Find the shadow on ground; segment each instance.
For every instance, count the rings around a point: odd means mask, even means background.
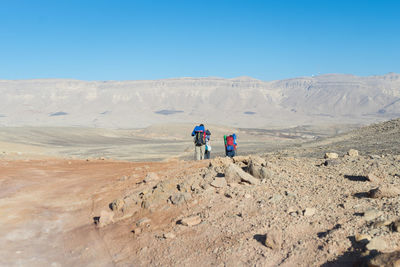
[[[368,256],[363,256],[362,253],[365,249],[364,246],[366,245],[362,243],[357,243],[354,236],[350,236],[352,237],[348,237],[352,244],[348,251],[339,256],[335,259],[331,261],[329,261],[321,265],[321,267],[366,267],[368,266],[368,262],[371,258],[375,257],[378,253],[376,251],[372,251]]]

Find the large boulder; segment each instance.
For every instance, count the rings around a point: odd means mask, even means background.
[[[386,266],[399,267],[400,265],[400,251],[395,251],[393,252],[380,254],[371,259],[368,263],[368,266],[371,267],[377,267]]]
[[[217,157],[213,159],[212,159],[210,163],[210,167],[225,167],[229,165],[229,164],[233,162],[233,159],[229,157]]]
[[[227,182],[229,183],[233,183],[246,182],[252,184],[256,184],[254,185],[260,184],[260,180],[247,173],[244,171],[238,166],[232,163],[230,164],[229,164],[225,171],[225,177]]]
[[[261,166],[265,166],[266,164],[266,163],[265,159],[264,159],[257,155],[251,155],[249,159],[249,163],[250,161],[256,164]]]
[[[270,176],[270,175],[265,167],[266,163],[266,161],[260,157],[258,156],[252,156],[249,158],[248,167],[248,172],[253,176],[257,178],[261,179],[268,178],[265,176]]]
[[[387,249],[387,244],[384,239],[383,239],[380,237],[373,237],[366,246],[366,249],[372,251],[372,250],[383,251]]]
[[[212,186],[216,188],[222,188],[227,186],[227,183],[225,178],[221,177],[217,177],[209,184]]]
[[[249,160],[249,156],[237,156],[233,157],[233,162],[239,164],[241,163],[248,164]]]

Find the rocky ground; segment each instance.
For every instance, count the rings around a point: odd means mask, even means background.
[[[400,157],[399,153],[400,119],[385,123],[373,125],[345,134],[273,153],[227,158],[216,158],[209,161],[194,162],[177,160],[159,163],[132,163],[103,160],[85,161],[42,160],[30,161],[1,160],[0,219],[1,225],[0,234],[5,237],[0,242],[0,265],[59,266],[91,265],[96,266],[356,266],[398,266],[400,258]]]

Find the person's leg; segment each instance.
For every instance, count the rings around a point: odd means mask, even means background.
[[[201,155],[200,157],[201,151],[200,150],[200,146],[195,146],[195,160],[200,160],[200,159]]]
[[[202,161],[204,159],[205,147],[204,145],[200,146],[199,145],[200,151],[200,157]]]

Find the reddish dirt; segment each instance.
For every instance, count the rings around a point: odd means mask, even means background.
[[[105,232],[94,225],[93,218],[106,208],[112,200],[124,194],[141,181],[147,172],[154,172],[167,174],[170,169],[174,169],[174,173],[179,173],[181,165],[200,166],[206,163],[179,163],[180,167],[177,172],[177,162],[157,163],[139,163],[104,161],[59,160],[51,159],[47,160],[20,160],[16,161],[0,160],[0,234],[2,238],[0,242],[0,265],[5,266],[13,265],[32,266],[83,266],[87,265],[100,266],[113,265],[119,260],[109,253],[119,250],[127,249],[116,254],[130,253],[130,249],[135,249],[135,245],[129,246],[133,241],[131,232],[133,228],[130,220],[114,224],[111,231]],[[158,220],[169,220],[167,213],[163,218],[159,216]],[[130,179],[124,181],[121,177]],[[155,225],[157,220],[152,220]]]

